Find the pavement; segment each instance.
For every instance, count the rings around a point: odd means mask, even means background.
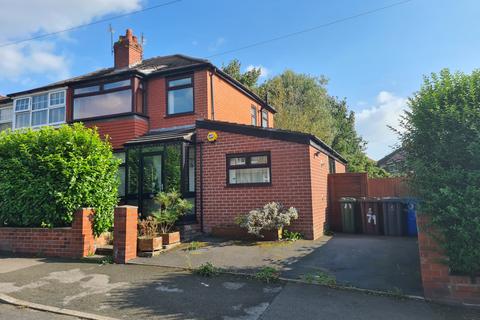
[[[291,279],[303,279],[307,277],[315,277],[319,272],[328,274],[335,278],[339,284],[361,288],[393,292],[400,292],[404,294],[419,296],[423,295],[421,282],[419,256],[416,238],[337,234],[332,237],[326,236],[314,241],[301,240],[293,242],[248,242],[225,240],[214,238],[203,238],[198,243],[202,246],[195,250],[188,250],[188,243],[153,258],[137,258],[131,263],[171,267],[194,268],[208,262],[227,270],[245,273],[256,273],[261,267],[270,266],[281,271],[283,277]]]
[[[41,259],[41,263],[31,264],[27,261],[19,263],[14,260],[2,259],[0,263],[15,263],[20,266],[18,270],[0,273],[0,294],[6,294],[14,298],[35,303],[85,312],[120,319],[213,319],[234,320],[325,319],[333,320],[340,319],[411,319],[476,320],[480,319],[480,310],[444,306],[411,299],[402,299],[328,288],[323,286],[289,282],[265,283],[253,278],[225,274],[207,278],[168,268],[139,265],[103,265],[96,262],[83,262],[53,259]],[[13,319],[56,319],[56,314],[46,317],[44,313],[0,305],[0,318]]]
[[[52,314],[52,313],[29,309],[30,308],[19,307],[7,304],[0,303],[0,320],[10,320],[14,319],[31,320],[77,320],[78,318],[68,316]]]

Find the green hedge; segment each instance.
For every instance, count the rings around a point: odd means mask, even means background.
[[[407,152],[407,166],[411,172],[410,179],[413,189],[422,200],[421,212],[428,213],[435,228],[440,231],[439,243],[445,250],[451,271],[473,276],[480,272],[480,70],[476,70],[470,75],[459,73],[452,74],[446,69],[439,74],[433,74],[425,80],[423,86],[410,101],[411,111],[406,114],[403,120],[404,133],[402,137],[403,146]]]
[[[60,227],[72,225],[74,211],[82,207],[91,207],[95,209],[94,222],[94,231],[97,235],[113,226],[113,210],[118,201],[117,194],[118,180],[117,176],[118,160],[114,157],[109,143],[102,141],[96,130],[86,128],[80,124],[69,126],[65,125],[59,128],[45,127],[39,130],[27,130],[0,133],[0,226],[25,227]]]

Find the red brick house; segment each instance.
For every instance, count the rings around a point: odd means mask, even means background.
[[[108,135],[116,154],[123,162],[119,174],[122,183],[118,192],[122,202],[138,206],[144,216],[154,209],[153,196],[161,190],[179,189],[185,198],[195,203],[195,210],[181,221],[188,229],[209,232],[213,226],[231,224],[236,216],[271,201],[278,201],[297,208],[300,217],[290,229],[301,231],[309,240],[323,235],[327,208],[327,174],[334,172],[344,172],[346,161],[336,152],[315,136],[301,133],[274,129],[275,109],[254,93],[206,60],[180,55],[165,56],[143,59],[142,47],[130,29],[114,45],[114,66],[31,90],[10,94],[0,101],[0,129],[11,127],[15,130],[23,128],[79,122],[91,127],[96,126],[102,135]]]

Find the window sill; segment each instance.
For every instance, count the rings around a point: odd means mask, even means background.
[[[227,183],[226,188],[237,188],[254,187],[256,188],[261,187],[271,187],[272,185],[272,183],[270,182],[268,183],[257,183],[239,184],[228,184]]]
[[[185,116],[193,115],[196,113],[193,111],[189,112],[187,112],[171,114],[167,114],[163,117],[166,118],[171,118]]]

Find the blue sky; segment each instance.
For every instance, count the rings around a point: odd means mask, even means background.
[[[472,0],[414,0],[403,5],[286,39],[229,54],[213,57],[211,61],[219,66],[233,58],[238,58],[244,66],[261,66],[264,70],[263,80],[288,69],[313,75],[325,75],[330,81],[328,87],[330,94],[347,99],[349,105],[357,114],[357,129],[369,143],[367,153],[376,160],[389,152],[397,140],[385,124],[396,126],[398,116],[407,106],[406,101],[421,85],[423,75],[438,71],[444,67],[467,72],[479,66],[480,1]],[[167,6],[111,21],[116,38],[128,28],[132,28],[137,35],[144,34],[146,41],[144,57],[182,53],[199,57],[206,57],[249,44],[311,27],[394,3],[396,0],[270,0],[256,1],[184,0]],[[112,65],[113,61],[110,51],[110,37],[107,31],[109,21],[66,33],[13,46],[0,47],[0,95],[31,88]],[[101,0],[66,1],[54,0],[34,1],[18,0],[14,2],[0,0],[3,9],[0,13],[0,44],[58,30],[163,3],[168,0]]]

